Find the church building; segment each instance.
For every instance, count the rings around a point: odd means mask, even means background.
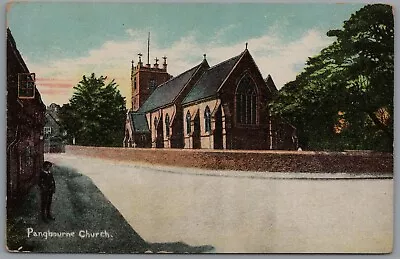
[[[149,63],[143,66],[140,53],[137,66],[132,65],[131,73],[132,91],[132,110],[127,113],[125,132],[124,147],[182,148],[189,149],[242,149],[246,150],[293,149],[297,149],[297,140],[295,128],[281,119],[270,116],[267,104],[276,96],[278,92],[270,74],[265,80],[245,44],[247,48],[240,54],[211,67],[206,60],[206,54],[199,64],[174,77],[169,76],[165,56],[163,66],[159,69],[158,58],[152,68]]]

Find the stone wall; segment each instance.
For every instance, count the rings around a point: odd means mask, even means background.
[[[388,153],[362,152],[324,152],[302,151],[264,151],[200,150],[164,149],[114,148],[67,146],[66,153],[77,155],[82,155],[114,160],[127,161],[185,167],[197,167],[207,169],[241,170],[271,172],[313,172],[336,173],[357,173],[380,174],[393,174],[393,155]]]

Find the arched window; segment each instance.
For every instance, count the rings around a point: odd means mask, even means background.
[[[257,108],[257,89],[255,84],[253,80],[247,75],[243,77],[238,86],[236,92],[236,117],[237,123],[242,124],[256,124]]]
[[[156,116],[154,119],[154,127],[156,131],[157,129],[157,125],[158,121]]]
[[[208,106],[206,106],[204,114],[205,124],[205,132],[210,132],[211,130],[211,114],[210,110]]]
[[[170,135],[170,119],[168,114],[166,114],[165,119],[166,135],[168,138]]]
[[[186,117],[186,128],[187,134],[190,134],[191,132],[191,116],[189,111],[188,110]]]

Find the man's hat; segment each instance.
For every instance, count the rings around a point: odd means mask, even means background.
[[[45,161],[43,164],[43,168],[50,168],[53,164],[49,161]]]

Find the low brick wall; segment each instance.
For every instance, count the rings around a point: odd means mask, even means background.
[[[393,155],[388,153],[362,152],[326,152],[300,151],[253,151],[211,150],[192,150],[170,149],[109,148],[99,147],[66,146],[66,153],[78,155],[90,156],[100,158],[124,161],[134,161],[143,163],[158,164],[171,166],[190,167],[195,167],[209,169],[242,170],[254,171],[287,172],[313,172],[336,173],[359,173],[382,174],[393,174]]]

